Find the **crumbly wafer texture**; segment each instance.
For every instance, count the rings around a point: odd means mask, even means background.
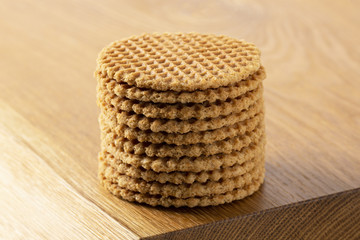
[[[206,34],[190,33],[166,33],[164,34],[144,34],[113,42],[102,50],[97,59],[97,70],[105,74],[111,79],[141,88],[145,88],[163,91],[192,91],[213,88],[230,85],[255,73],[260,67],[260,52],[253,44],[243,41],[224,36],[219,36]]]
[[[166,119],[148,118],[143,115],[139,114],[124,112],[120,112],[116,111],[109,106],[103,109],[102,112],[108,123],[111,128],[114,128],[119,125],[124,124],[132,128],[138,128],[142,130],[150,130],[154,132],[181,133],[205,131],[217,129],[222,127],[231,125],[237,122],[245,120],[252,117],[259,112],[263,111],[263,99],[261,98],[247,109],[237,113],[233,113],[229,115],[217,117],[218,118],[210,118],[197,120],[195,119],[186,120],[182,121],[178,119],[171,119],[173,120]]]
[[[107,151],[113,155],[117,159],[119,159],[123,162],[137,168],[142,168],[156,172],[164,172],[168,173],[176,171],[185,172],[194,172],[198,173],[202,171],[211,171],[232,166],[236,164],[242,164],[264,153],[266,141],[265,137],[263,136],[258,143],[252,143],[239,151],[234,151],[229,154],[218,154],[209,156],[193,157],[170,158],[150,157],[143,155],[137,155],[121,151],[115,148],[110,145],[106,146],[102,145],[102,151]]]
[[[107,77],[107,75],[97,71],[95,74],[98,81],[98,87],[100,91],[104,91],[105,89],[109,92],[116,94],[119,98],[124,98],[146,102],[163,103],[200,103],[207,102],[212,103],[218,101],[224,101],[230,98],[235,98],[249,91],[255,90],[266,77],[265,69],[262,65],[257,72],[249,76],[247,79],[239,81],[234,84],[229,86],[189,92],[163,91],[158,91],[151,89],[138,88],[124,83],[119,83],[114,80]]]
[[[195,157],[204,156],[208,156],[220,153],[231,153],[232,151],[239,150],[253,142],[258,143],[264,133],[264,124],[260,123],[253,131],[231,138],[207,144],[200,143],[196,144],[182,145],[156,144],[145,142],[141,143],[136,140],[129,140],[119,136],[110,130],[107,133],[101,132],[102,144],[109,145],[124,152],[133,153],[138,155],[145,154],[150,157],[156,156],[159,157],[170,157],[179,158],[183,156]]]
[[[133,112],[137,114],[141,114],[149,118],[155,118],[176,119],[187,120],[193,118],[197,119],[214,118],[239,112],[249,107],[262,97],[263,88],[261,83],[258,88],[248,92],[234,99],[228,99],[225,101],[219,101],[212,103],[205,102],[196,104],[192,103],[185,104],[179,103],[173,104],[142,102],[135,100],[131,100],[117,97],[115,94],[108,92],[98,92],[98,99],[100,107],[108,105],[114,106],[116,110],[120,111]]]
[[[252,131],[260,122],[264,120],[264,113],[259,113],[252,117],[252,118],[241,121],[229,126],[227,126],[217,129],[208,131],[196,132],[190,132],[183,134],[160,132],[152,132],[148,130],[144,131],[137,128],[133,129],[123,124],[124,125],[113,126],[112,131],[118,135],[126,138],[130,140],[136,140],[140,142],[162,143],[180,145],[188,144],[205,143],[210,143],[243,134],[247,131]],[[103,131],[107,131],[110,127],[105,119],[104,114],[100,114],[99,119],[100,126]]]
[[[203,183],[207,181],[219,181],[220,179],[224,179],[231,178],[242,175],[252,170],[263,158],[263,155],[257,156],[254,158],[241,164],[235,164],[229,167],[222,168],[210,171],[203,171],[195,173],[193,172],[183,172],[159,173],[151,170],[147,170],[143,168],[135,167],[129,164],[124,163],[120,159],[116,159],[112,154],[106,151],[102,151],[99,155],[100,164],[106,164],[114,168],[113,176],[122,175],[126,175],[133,178],[140,178],[148,182],[156,181],[160,183],[164,183],[183,184],[183,183],[190,184],[197,182]],[[100,167],[101,170],[105,168]]]
[[[135,191],[131,191],[125,188],[121,188],[116,182],[113,182],[105,178],[102,173],[99,174],[100,180],[102,185],[114,195],[131,202],[135,202],[144,203],[148,204],[152,206],[177,207],[194,207],[199,206],[203,207],[208,206],[213,206],[232,202],[236,200],[239,200],[251,195],[259,189],[264,180],[265,172],[258,178],[253,180],[251,184],[244,185],[242,188],[236,188],[231,191],[226,192],[222,194],[207,196],[200,197],[182,198],[166,197],[158,195],[143,194]]]
[[[258,178],[265,172],[263,160],[261,163],[257,164],[251,171],[239,176],[231,178],[221,179],[218,181],[208,181],[204,183],[195,182],[191,184],[177,184],[167,183],[163,184],[155,181],[148,182],[140,178],[133,178],[126,175],[122,175],[117,173],[114,168],[103,162],[100,163],[99,168],[99,172],[103,173],[104,178],[117,183],[120,188],[125,188],[129,190],[139,192],[143,194],[158,195],[166,197],[172,196],[178,198],[184,198],[222,194],[237,188],[241,188],[252,183],[253,180]]]

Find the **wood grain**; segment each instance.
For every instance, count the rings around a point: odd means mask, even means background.
[[[358,228],[360,209],[360,189],[355,189],[318,198],[301,202],[290,204],[285,207],[274,208],[242,216],[222,220],[212,224],[199,225],[195,227],[173,232],[153,236],[145,239],[175,239],[207,239],[211,240],[222,239],[356,239],[360,238],[360,232]]]
[[[353,1],[203,1],[55,1],[1,1],[0,6],[0,94],[0,210],[0,239],[136,239],[157,236],[173,237],[186,235],[160,235],[180,230],[198,237],[214,236],[210,230],[230,218],[228,227],[221,227],[225,237],[235,237],[225,230],[242,223],[245,217],[269,226],[272,214],[277,211],[285,215],[300,212],[300,217],[309,220],[322,201],[326,202],[323,208],[327,209],[340,199],[351,199],[338,210],[330,211],[326,217],[321,218],[322,227],[336,225],[352,212],[358,212],[359,200],[358,190],[360,186],[360,80],[360,46],[360,17],[357,10],[360,4]],[[259,192],[247,199],[223,206],[191,209],[174,209],[156,208],[125,202],[114,197],[99,186],[97,178],[97,154],[100,145],[95,90],[96,82],[93,77],[97,53],[109,42],[131,35],[157,31],[193,31],[223,34],[253,42],[262,50],[262,59],[268,76],[265,82],[266,122],[267,129],[266,182]],[[300,235],[309,238],[315,236],[330,238],[348,229],[344,227],[328,233],[334,235]],[[356,239],[360,227],[354,223],[352,230],[343,238]],[[254,226],[248,225],[255,235],[248,236],[254,238],[262,232]],[[284,224],[282,233],[290,233],[291,224]],[[360,222],[359,215],[352,215],[352,223]],[[343,216],[332,223],[333,216]]]

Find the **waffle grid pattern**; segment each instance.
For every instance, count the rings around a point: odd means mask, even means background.
[[[95,75],[97,82],[97,103],[101,111],[99,118],[101,137],[101,150],[99,154],[99,176],[101,184],[113,194],[123,199],[158,206],[192,207],[215,205],[231,202],[249,196],[259,189],[264,180],[265,173],[264,154],[266,139],[264,119],[265,115],[263,99],[263,81],[266,76],[264,68],[260,62],[260,52],[253,44],[225,36],[191,33],[167,33],[163,34],[145,34],[113,42],[101,51],[97,60]]]
[[[224,36],[219,36],[193,33],[185,34],[180,33],[178,34],[145,34],[141,36],[114,42],[102,51],[98,59],[98,66],[102,73],[106,73],[109,78],[141,88],[149,88],[162,91],[187,91],[202,90],[210,88],[217,88],[221,86],[226,86],[246,78],[257,71],[260,67],[260,51],[252,44],[237,40]]]

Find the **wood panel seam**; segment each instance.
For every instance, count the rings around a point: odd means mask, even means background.
[[[356,188],[349,190],[335,193],[310,199],[281,206],[268,209],[257,212],[252,213],[241,216],[226,219],[213,223],[203,224],[189,228],[184,229],[182,230],[174,231],[167,233],[156,235],[151,236],[143,238],[142,239],[146,240],[157,239],[155,238],[165,239],[164,237],[172,233],[179,232],[194,231],[194,232],[198,229],[202,229],[216,225],[226,224],[226,222],[230,222],[235,220],[238,219],[245,219],[250,218],[255,216],[264,215],[271,212],[275,212],[281,210],[294,208],[300,206],[305,206],[310,203],[316,203],[326,199],[333,198],[337,198],[347,194],[351,195],[353,194],[360,193],[360,188]]]

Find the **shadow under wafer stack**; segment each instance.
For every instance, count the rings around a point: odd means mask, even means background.
[[[98,57],[95,75],[98,81],[97,92],[97,101],[101,111],[99,118],[101,133],[101,150],[99,154],[99,177],[103,186],[115,195],[127,200],[154,205],[188,207],[215,205],[226,203],[246,197],[258,190],[264,179],[264,156],[265,138],[263,92],[262,82],[265,78],[265,72],[260,63],[260,51],[252,44],[224,36],[209,35],[193,33],[187,34],[178,33],[174,34],[146,34],[114,42],[102,50]]]

